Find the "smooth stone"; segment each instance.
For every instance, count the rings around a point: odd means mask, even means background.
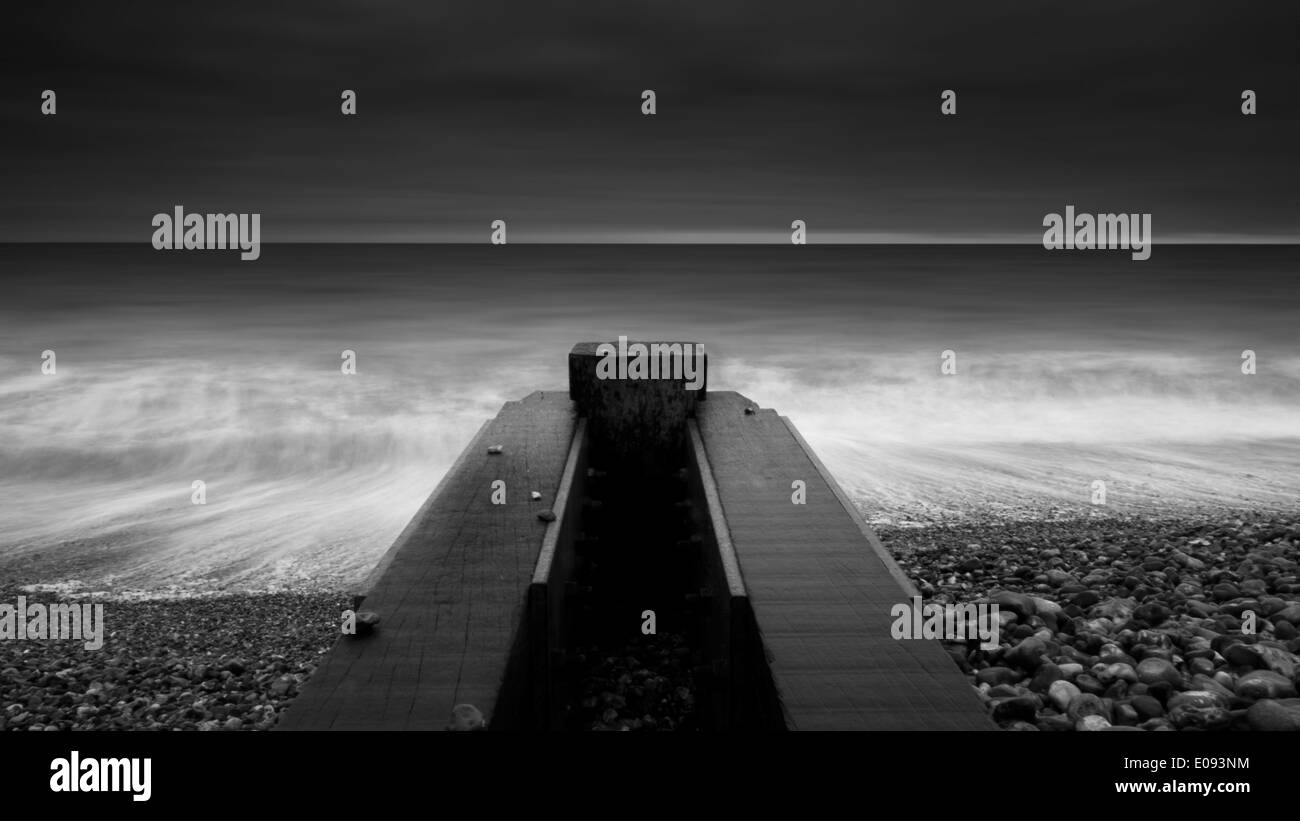
[[[1085,673],[1076,677],[1074,682],[1079,689],[1085,693],[1089,693],[1100,696],[1106,689],[1104,685],[1091,675]]]
[[[1170,615],[1170,611],[1163,606],[1157,603],[1144,604],[1135,609],[1133,619],[1143,622],[1152,626],[1158,626],[1166,621]]]
[[[1064,675],[1058,665],[1046,661],[1038,669],[1033,679],[1029,685],[1029,689],[1035,692],[1043,692],[1048,691],[1051,685],[1055,682],[1063,679]]]
[[[1093,608],[1095,616],[1110,619],[1117,622],[1127,621],[1131,616],[1136,606],[1136,601],[1131,598],[1112,597]]]
[[[978,683],[987,684],[991,686],[1014,683],[1020,680],[1021,675],[1010,668],[1003,666],[995,666],[978,670],[974,676]]]
[[[1046,582],[1054,587],[1059,587],[1070,582],[1075,580],[1073,576],[1068,572],[1057,569],[1052,569],[1047,571],[1046,576]]]
[[[1288,641],[1293,640],[1300,635],[1300,629],[1291,623],[1286,621],[1278,621],[1274,627],[1274,634],[1279,640]]]
[[[1227,615],[1221,614],[1214,619],[1218,625],[1218,629],[1223,633],[1228,634],[1237,634],[1242,632],[1243,623],[1240,619]]]
[[[1216,585],[1211,589],[1211,594],[1216,601],[1223,602],[1240,596],[1240,591],[1236,586],[1229,583],[1221,583]]]
[[[1024,639],[1011,650],[1004,655],[1004,660],[1020,668],[1032,671],[1037,669],[1043,662],[1043,657],[1046,651],[1046,645],[1042,640],[1032,637]]]
[[[1208,730],[1226,729],[1232,723],[1232,716],[1218,695],[1203,691],[1191,691],[1175,694],[1169,701],[1168,716],[1173,725],[1179,729],[1196,728]]]
[[[1234,644],[1221,651],[1227,662],[1235,667],[1245,667],[1255,669],[1263,668],[1266,666],[1262,657],[1253,646],[1244,644]]]
[[[1144,645],[1150,650],[1167,650],[1172,648],[1172,642],[1168,633],[1162,630],[1144,629],[1137,634],[1136,641]]]
[[[1289,699],[1281,700],[1265,699],[1255,702],[1246,712],[1246,719],[1250,729],[1258,731],[1300,731],[1300,699]]]
[[[1037,726],[1044,731],[1070,731],[1074,729],[1075,723],[1068,716],[1062,715],[1048,715],[1039,717],[1037,721]]]
[[[1245,595],[1257,597],[1267,594],[1267,583],[1260,579],[1248,579],[1240,584],[1240,590]]]
[[[1300,658],[1283,648],[1264,643],[1254,645],[1254,649],[1266,668],[1287,678],[1293,678],[1300,663]]]
[[[1040,706],[1039,700],[1033,696],[1019,696],[1014,698],[1010,698],[995,702],[992,712],[993,720],[1000,723],[1010,721],[1033,721]]]
[[[1065,713],[1075,698],[1081,695],[1079,688],[1067,681],[1061,680],[1052,683],[1048,690],[1048,699],[1058,711]]]
[[[1120,703],[1115,705],[1113,712],[1116,725],[1135,725],[1139,723],[1139,715],[1135,708],[1129,703]]]
[[[1118,680],[1111,683],[1104,692],[1103,698],[1114,701],[1126,698],[1128,694],[1129,683],[1122,680]]]
[[[1141,719],[1149,719],[1162,717],[1165,711],[1159,700],[1148,695],[1136,695],[1131,698],[1130,703]]]
[[[1073,662],[1059,664],[1058,667],[1062,674],[1067,679],[1073,679],[1083,672],[1084,668],[1083,664]]]
[[[1174,658],[1175,654],[1174,650],[1143,645],[1140,644],[1133,647],[1131,653],[1139,662],[1148,658],[1161,659],[1172,662]]]
[[[280,697],[286,696],[293,687],[294,683],[292,679],[282,676],[271,683],[270,692],[273,696]]]
[[[1076,722],[1076,730],[1085,732],[1090,731],[1098,731],[1113,727],[1105,718],[1099,715],[1085,715]]]
[[[1148,685],[1163,681],[1177,687],[1182,685],[1182,676],[1174,665],[1169,661],[1158,658],[1146,658],[1138,664],[1136,671],[1136,679]]]
[[[1202,708],[1207,707],[1217,707],[1226,708],[1229,700],[1219,693],[1202,690],[1192,690],[1173,694],[1166,703],[1169,710],[1186,706]]]
[[[1290,698],[1297,696],[1296,685],[1289,679],[1270,670],[1254,670],[1242,676],[1236,683],[1235,691],[1238,696],[1252,700]]]
[[[1132,668],[1136,668],[1139,662],[1131,656],[1118,650],[1111,651],[1103,651],[1099,658],[1099,662],[1106,665],[1118,664],[1122,664]]]
[[[1071,598],[1070,603],[1078,607],[1085,609],[1089,608],[1101,601],[1101,597],[1094,591],[1090,590],[1086,590],[1076,594]]]
[[[1267,617],[1271,617],[1286,608],[1288,604],[1286,600],[1273,596],[1261,596],[1259,599],[1259,604],[1263,614]]]
[[[1037,611],[1033,598],[1026,594],[1003,590],[993,594],[991,601],[999,606],[1000,610],[1008,610],[1016,614],[1019,619],[1024,620],[1035,615]]]
[[[1214,677],[1198,675],[1194,675],[1191,680],[1189,689],[1214,693],[1220,696],[1224,704],[1229,702],[1235,695],[1232,688],[1221,683]]]
[[[484,729],[486,725],[483,715],[477,708],[469,704],[461,704],[455,706],[452,711],[451,720],[446,729],[453,731],[471,731]]]
[[[1071,700],[1065,713],[1076,722],[1086,716],[1092,715],[1103,717],[1107,714],[1105,705],[1101,698],[1093,694],[1087,693],[1082,693]]]
[[[1002,725],[1004,730],[1009,731],[1029,731],[1038,732],[1039,728],[1036,726],[1025,721],[1012,721],[1012,722]]]
[[[1232,714],[1224,708],[1218,707],[1201,708],[1185,706],[1170,711],[1169,718],[1173,725],[1179,729],[1197,728],[1207,730],[1221,730],[1226,729],[1232,724]]]

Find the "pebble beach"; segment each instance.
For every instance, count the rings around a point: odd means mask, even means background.
[[[986,651],[965,643],[943,643],[1000,728],[1027,731],[1149,730],[1300,730],[1300,520],[1275,514],[1252,517],[1209,515],[1195,520],[1130,517],[977,522],[877,528],[883,542],[929,603],[997,602],[1002,620],[999,649]],[[338,635],[339,615],[351,602],[342,592],[280,592],[152,598],[102,596],[107,630],[103,649],[89,651],[73,640],[0,641],[0,728],[13,731],[124,729],[209,731],[266,730],[273,726]],[[690,682],[682,679],[671,636],[604,660],[585,685],[577,722],[587,729],[678,729],[690,712]],[[84,592],[42,593],[11,584],[0,586],[0,602],[86,600]]]
[[[946,649],[969,678],[994,721],[1003,729],[1026,731],[1148,730],[1153,731],[1300,730],[1300,522],[1293,517],[1270,515],[1251,518],[1210,516],[1199,521],[1132,518],[1093,518],[1064,521],[997,522],[880,530],[882,540],[929,603],[989,602],[998,604],[1002,623],[999,649],[986,651],[963,643],[945,642]]]
[[[338,635],[340,615],[351,600],[339,593],[271,593],[140,600],[103,600],[107,635],[101,650],[86,650],[78,641],[38,640],[0,641],[0,728],[8,730],[266,730],[273,725]],[[0,592],[0,601],[12,602],[21,594],[30,602],[53,601],[59,598],[9,587]]]

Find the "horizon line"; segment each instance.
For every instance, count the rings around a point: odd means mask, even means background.
[[[534,239],[510,240],[500,245],[555,246],[772,246],[780,247],[797,245],[787,240],[707,240],[693,239],[566,239],[544,240]],[[904,239],[841,241],[808,241],[801,245],[830,247],[979,245],[1044,248],[1042,241],[965,238],[908,238]],[[368,239],[311,239],[259,240],[258,245],[419,245],[442,246],[496,246],[488,240],[387,239],[372,238]],[[1152,247],[1160,245],[1215,246],[1246,245],[1300,245],[1300,237],[1281,237],[1271,236],[1189,237],[1185,236],[1143,243]],[[142,245],[154,250],[237,250],[237,248],[219,249],[154,249],[147,238],[143,240],[95,239],[51,240],[45,239],[0,239],[0,245]],[[1129,250],[1116,247],[1084,250]],[[1047,249],[1043,250],[1081,250],[1077,249]]]

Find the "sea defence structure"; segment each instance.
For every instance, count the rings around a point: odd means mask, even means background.
[[[695,684],[695,726],[708,730],[995,730],[966,678],[937,641],[893,639],[891,609],[918,594],[790,420],[732,391],[707,391],[703,354],[691,343],[655,343],[666,364],[652,379],[634,369],[606,368],[612,346],[581,342],[569,354],[569,391],[539,391],[506,405],[479,432],[367,579],[356,607],[379,615],[378,626],[368,634],[341,636],[277,725],[278,730],[447,729],[455,706],[473,705],[490,730],[571,729],[573,694],[590,648],[615,647],[645,632],[645,613],[654,612],[658,627],[684,637]],[[680,358],[699,353],[695,380],[685,378]],[[614,355],[640,355],[635,343]]]

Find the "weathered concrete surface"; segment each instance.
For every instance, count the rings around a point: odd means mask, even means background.
[[[553,506],[577,420],[573,404],[564,392],[533,393],[521,401],[507,403],[498,416],[486,425],[386,557],[382,573],[374,580],[362,607],[379,613],[382,620],[376,633],[367,637],[341,637],[276,727],[283,729],[445,729],[455,704],[471,703],[483,713],[490,727],[511,726],[525,709],[526,693],[501,692],[508,665],[526,665],[527,649],[517,634],[523,622],[529,587],[548,526],[536,514]],[[491,504],[492,481],[505,480],[508,505]],[[489,445],[502,445],[500,455],[489,455]],[[543,495],[537,502],[528,497],[534,489]]]
[[[995,730],[968,682],[936,641],[895,641],[890,634],[892,606],[909,603],[912,590],[833,480],[782,417],[733,392],[714,392],[695,411],[745,588],[789,730]],[[794,505],[791,499],[793,481],[806,482],[806,505]]]
[[[643,466],[648,471],[660,470],[680,458],[686,447],[686,419],[694,414],[696,405],[705,398],[707,359],[695,342],[627,342],[627,349],[639,345],[647,347],[647,355],[639,358],[644,365],[653,360],[656,378],[602,378],[597,367],[607,358],[600,355],[600,345],[607,344],[618,351],[618,343],[583,342],[575,345],[568,357],[570,393],[581,415],[588,418],[588,430],[594,461]],[[626,370],[634,357],[616,355],[608,360]],[[650,356],[651,346],[673,346],[658,349],[659,356]],[[688,369],[693,379],[685,379]]]

